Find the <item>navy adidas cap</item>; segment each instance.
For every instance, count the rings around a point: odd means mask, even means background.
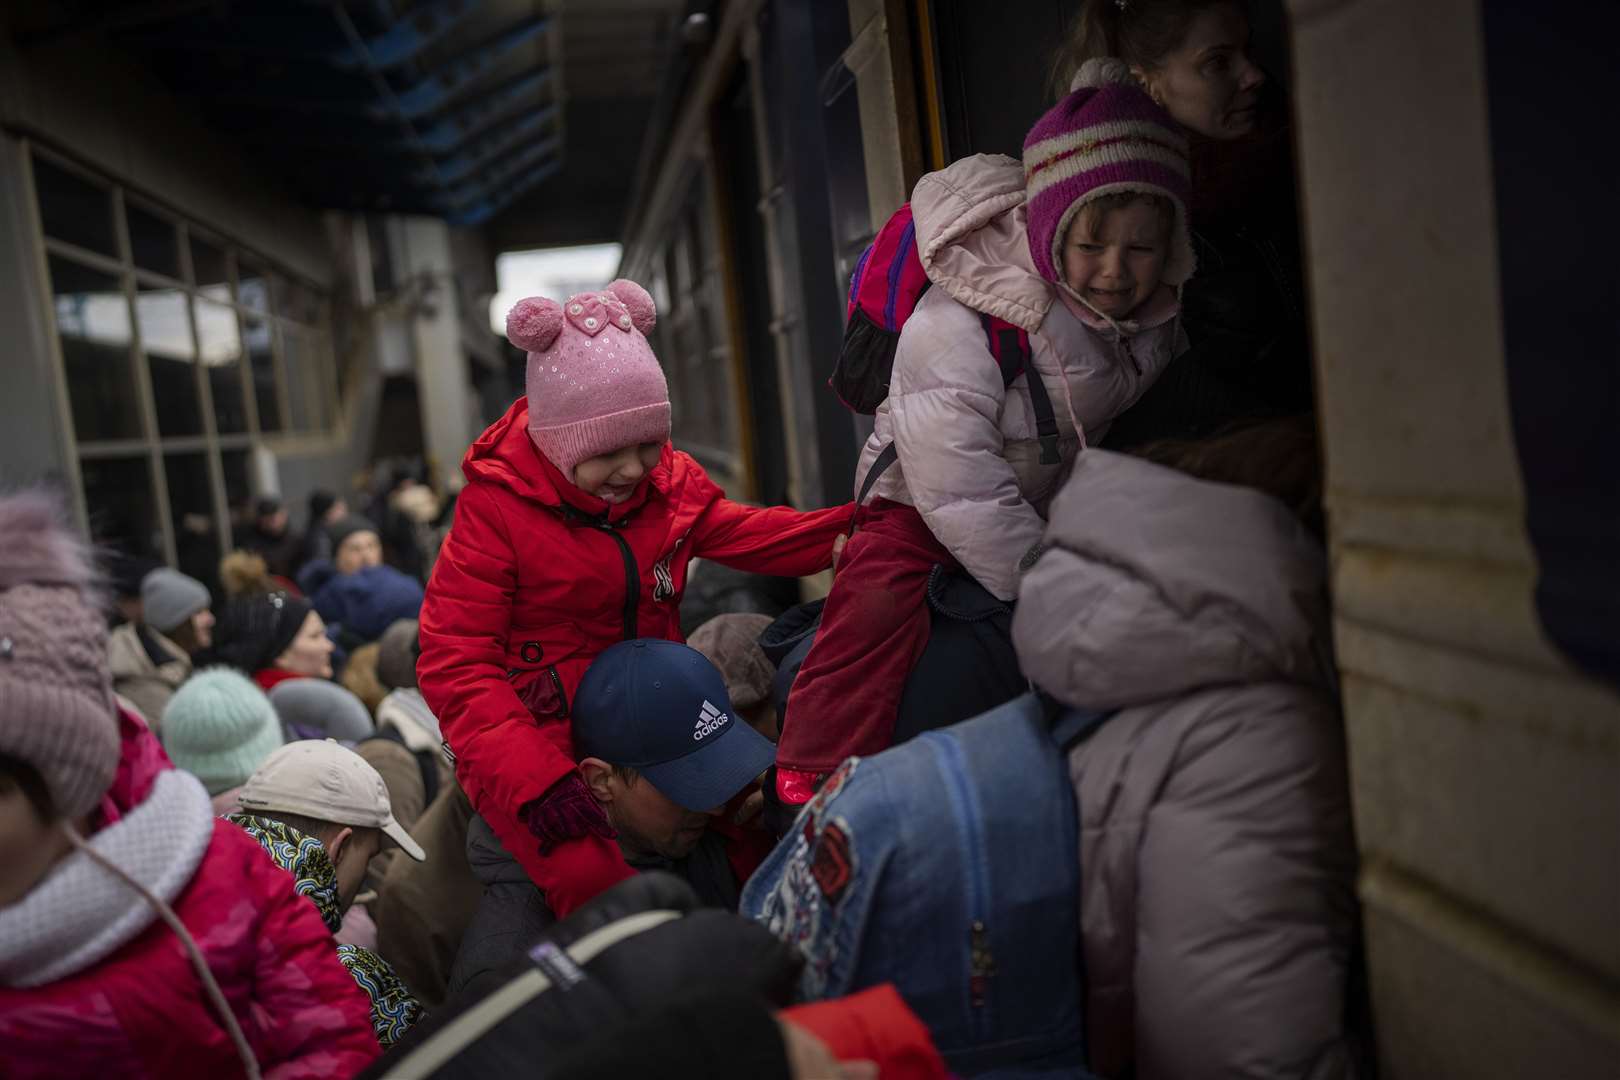
[[[706,657],[687,646],[663,639],[642,639],[614,644],[593,662],[578,687],[572,709],[572,729],[578,757],[596,757],[614,765],[633,767],[666,797],[689,810],[706,811],[726,803],[774,762],[775,745],[735,715],[721,674]]]

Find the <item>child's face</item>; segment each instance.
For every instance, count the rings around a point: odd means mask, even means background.
[[[1123,206],[1092,214],[1076,213],[1063,243],[1063,272],[1066,283],[1095,310],[1112,318],[1123,318],[1154,293],[1160,283],[1168,254],[1169,227],[1161,209],[1145,197]]]
[[[20,787],[0,773],[0,907],[5,907],[23,898],[49,871],[56,862],[71,850],[71,844],[54,825],[43,821]]]
[[[622,503],[630,497],[641,480],[659,461],[663,443],[649,442],[625,447],[610,453],[586,459],[574,467],[573,483],[583,491],[599,498],[610,505]]]

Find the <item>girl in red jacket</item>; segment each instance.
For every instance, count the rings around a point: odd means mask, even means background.
[[[849,507],[811,512],[746,507],[728,500],[691,457],[670,447],[670,406],[665,378],[645,335],[655,326],[654,302],[638,284],[619,279],[600,292],[575,295],[564,304],[536,297],[519,302],[507,318],[507,338],[528,352],[525,395],[472,445],[462,464],[467,483],[427,589],[420,622],[419,686],[456,758],[456,773],[474,808],[542,890],[559,918],[631,873],[575,767],[568,717],[573,690],[596,654],[615,642],[644,636],[681,640],[678,615],[690,559],[701,556],[745,571],[787,576],[814,574],[831,564],[833,544],[850,518]]]

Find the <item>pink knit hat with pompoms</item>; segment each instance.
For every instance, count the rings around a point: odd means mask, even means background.
[[[1070,94],[1042,116],[1025,138],[1023,155],[1026,177],[1027,230],[1031,256],[1042,277],[1062,284],[1062,242],[1074,216],[1087,201],[1119,191],[1167,197],[1174,209],[1169,252],[1161,280],[1176,287],[1191,277],[1195,266],[1188,220],[1190,169],[1187,140],[1173,119],[1139,87],[1124,61],[1114,58],[1088,59],[1074,79]]]
[[[507,338],[527,351],[526,390],[529,411],[528,432],[539,451],[571,481],[575,466],[590,458],[641,443],[667,441],[672,425],[667,381],[645,335],[652,330],[656,318],[653,300],[639,284],[620,278],[601,291],[574,295],[563,304],[541,297],[522,299],[506,317]]]
[[[107,656],[107,630],[102,598],[90,551],[68,523],[62,501],[50,492],[35,490],[0,496],[0,753],[28,764],[40,774],[59,816],[73,822],[94,810],[114,779],[121,751],[118,713]]]

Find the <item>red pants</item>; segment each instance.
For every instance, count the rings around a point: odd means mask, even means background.
[[[890,747],[904,683],[928,644],[932,624],[925,591],[934,565],[957,566],[955,559],[935,537],[914,507],[879,499],[857,511],[856,530],[843,551],[815,640],[789,694],[776,761],[781,769],[812,773],[830,772],[847,756],[873,754]]]

